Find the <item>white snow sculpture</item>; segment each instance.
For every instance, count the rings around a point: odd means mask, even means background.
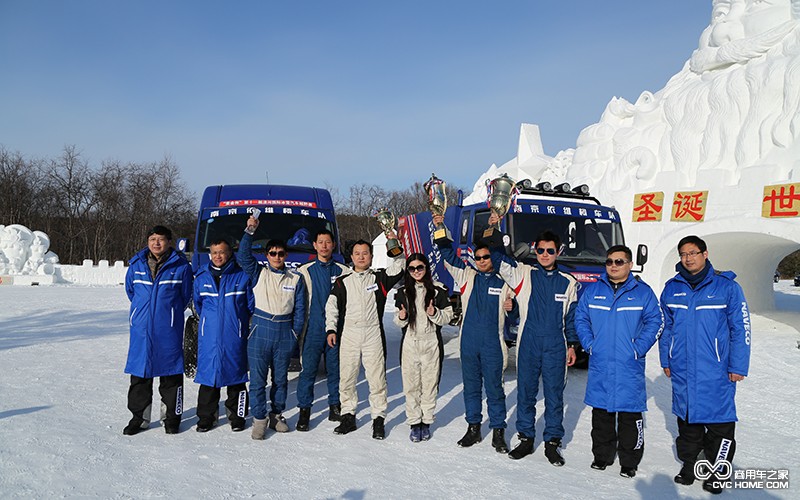
[[[734,269],[754,310],[772,308],[774,299],[770,277],[781,258],[800,247],[800,218],[762,214],[762,205],[768,198],[766,186],[785,185],[787,191],[771,203],[781,205],[784,214],[800,210],[800,36],[800,0],[712,0],[712,21],[700,36],[699,45],[681,71],[656,93],[644,91],[634,103],[613,97],[598,122],[582,130],[575,150],[560,151],[543,172],[529,166],[523,154],[494,170],[501,173],[515,167],[533,181],[568,182],[572,185],[587,183],[602,203],[616,206],[622,216],[628,245],[648,244],[651,256],[643,277],[657,289],[673,274],[677,256],[675,246],[681,237],[696,233],[708,241],[711,260],[717,269]],[[704,218],[697,222],[671,221],[670,212],[682,191],[706,191]],[[663,220],[648,222],[634,222],[634,195],[651,192],[663,193]],[[485,193],[475,193],[466,200],[485,199]],[[530,149],[540,151],[540,145]]]
[[[17,224],[5,226],[0,226],[0,274],[9,275],[55,275],[55,265],[58,261],[58,257],[55,253],[48,251],[50,242],[49,237],[41,231],[30,231],[27,227]]]

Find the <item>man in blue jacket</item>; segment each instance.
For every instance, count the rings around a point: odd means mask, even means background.
[[[208,432],[217,422],[221,387],[227,387],[226,411],[232,431],[242,431],[245,427],[245,418],[248,414],[247,379],[247,342],[250,318],[254,310],[254,299],[248,276],[235,261],[230,244],[224,239],[218,239],[209,244],[210,262],[199,271],[194,281],[194,306],[199,317],[198,334],[198,358],[195,382],[201,384],[198,393],[197,415],[199,420],[195,429],[199,432]]]
[[[251,410],[254,419],[251,437],[257,440],[264,440],[267,426],[278,432],[288,432],[289,428],[282,413],[285,408],[288,388],[288,372],[291,356],[297,345],[297,335],[302,331],[305,318],[305,294],[302,276],[284,266],[287,255],[286,244],[279,240],[271,240],[265,244],[267,266],[259,265],[252,253],[253,236],[259,224],[258,219],[250,216],[237,255],[237,260],[249,277],[255,299],[255,310],[251,323],[251,333],[248,342],[248,360],[251,380],[250,389]],[[267,415],[266,400],[267,375],[271,372],[270,398],[271,410]]]
[[[298,380],[297,393],[299,415],[296,430],[301,431],[308,431],[312,404],[314,399],[314,386],[319,363],[324,354],[328,394],[329,414],[327,418],[331,421],[340,421],[341,407],[339,393],[339,345],[328,346],[325,326],[325,307],[333,284],[337,277],[350,271],[348,267],[334,261],[332,257],[335,248],[334,235],[324,228],[315,235],[313,245],[317,254],[317,258],[299,267],[297,272],[304,278],[307,295],[307,317],[304,331],[300,338],[301,363],[302,367]]]
[[[453,279],[455,288],[460,292],[463,310],[463,317],[460,334],[460,358],[463,376],[465,416],[468,425],[466,433],[457,443],[461,448],[470,447],[482,441],[481,427],[482,423],[482,386],[485,391],[489,422],[489,426],[492,430],[492,447],[499,453],[508,453],[508,446],[505,439],[506,419],[506,398],[503,385],[503,375],[508,359],[508,349],[504,339],[504,326],[508,317],[517,318],[518,308],[516,301],[511,299],[513,292],[498,274],[493,265],[490,250],[485,244],[478,244],[474,250],[474,265],[467,265],[455,252],[450,244],[438,245],[444,259],[445,268]],[[434,225],[443,224],[444,216],[438,215],[433,217]]]
[[[159,225],[152,228],[147,234],[147,247],[138,252],[130,261],[126,276],[125,287],[131,306],[129,315],[130,333],[129,348],[125,372],[131,375],[128,396],[128,408],[133,416],[122,432],[126,435],[134,435],[149,426],[150,420],[154,377],[159,377],[159,390],[163,405],[162,418],[166,434],[178,434],[183,407],[183,346],[184,312],[191,298],[193,282],[191,268],[184,255],[172,248],[172,233],[168,228]]]
[[[584,403],[592,407],[592,450],[594,457],[591,468],[603,471],[614,462],[615,453],[619,455],[621,477],[633,478],[643,455],[644,443],[643,413],[646,409],[645,356],[661,334],[663,322],[657,298],[649,286],[631,275],[632,253],[628,247],[616,244],[607,250],[606,271],[597,282],[587,285],[579,302],[575,315],[575,326],[582,346],[589,354],[589,372]]]
[[[660,361],[665,374],[671,379],[673,400],[672,409],[678,420],[677,454],[683,465],[674,482],[690,486],[695,480],[695,466],[700,450],[704,451],[705,459],[717,470],[719,461],[732,462],[736,446],[734,436],[736,416],[735,399],[736,383],[742,381],[748,374],[751,343],[751,328],[748,308],[742,289],[734,280],[736,275],[729,271],[715,271],[709,259],[706,243],[697,236],[688,236],[680,240],[678,247],[680,261],[676,266],[677,275],[666,283],[661,296],[661,305],[665,319],[665,330],[659,342]],[[703,484],[703,488],[712,493],[721,493],[723,487],[713,473]]]
[[[517,369],[518,387],[516,428],[520,442],[508,455],[513,459],[520,459],[532,453],[534,446],[536,404],[540,379],[542,383],[545,402],[545,427],[543,435],[545,456],[553,466],[562,466],[566,463],[558,450],[564,435],[563,418],[563,395],[566,384],[567,367],[575,363],[576,356],[573,345],[578,341],[574,325],[574,314],[579,284],[571,274],[557,269],[557,257],[561,248],[560,237],[551,231],[545,231],[536,237],[535,248],[537,262],[534,266],[518,263],[506,255],[495,252],[499,274],[516,293],[520,309],[520,331],[517,343]],[[499,219],[493,213],[490,224]]]

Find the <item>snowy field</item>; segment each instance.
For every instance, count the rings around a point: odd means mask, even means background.
[[[123,374],[127,345],[127,301],[122,287],[0,287],[0,498],[92,497],[97,498],[353,498],[708,498],[698,482],[689,487],[675,485],[671,478],[679,469],[673,442],[678,428],[670,410],[670,384],[658,365],[657,348],[648,353],[648,405],[645,454],[636,479],[620,478],[617,464],[603,472],[590,469],[590,410],[582,402],[587,375],[585,370],[570,370],[565,397],[565,468],[552,467],[545,459],[541,443],[542,419],[538,420],[535,454],[515,462],[490,447],[488,421],[483,422],[484,442],[463,450],[455,444],[465,431],[460,368],[455,329],[446,330],[446,356],[432,441],[414,444],[409,441],[397,357],[400,333],[387,314],[389,405],[386,441],[372,440],[364,381],[359,386],[358,431],[346,436],[334,436],[323,396],[324,380],[318,380],[311,432],[296,433],[296,373],[290,381],[287,417],[293,432],[277,435],[269,430],[266,441],[251,441],[249,429],[235,434],[224,424],[203,435],[194,431],[197,385],[187,380],[184,418],[179,435],[166,436],[159,423],[135,437],[121,435],[130,415],[126,408],[127,376]],[[789,469],[791,490],[778,491],[727,490],[722,498],[800,498],[800,409],[798,385],[800,290],[785,280],[775,285],[779,312],[754,317],[751,375],[739,385],[736,468]],[[516,392],[515,373],[512,367],[506,373],[509,437],[514,435]]]

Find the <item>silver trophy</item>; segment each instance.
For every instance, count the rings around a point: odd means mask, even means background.
[[[487,182],[487,186],[488,196],[487,203],[492,213],[496,214],[501,221],[511,207],[519,191],[514,180],[504,173],[499,177]],[[499,221],[496,225],[491,225],[484,231],[483,236],[484,241],[491,246],[502,246],[502,234]]]
[[[423,186],[424,191],[428,197],[428,204],[431,214],[435,216],[438,215],[444,216],[447,208],[447,204],[446,183],[442,180],[438,178],[432,173],[431,177]],[[452,238],[449,237],[446,227],[444,223],[436,225],[433,235],[435,243],[439,244],[452,242]]]
[[[376,211],[375,216],[379,224],[387,238],[387,255],[390,257],[395,257],[403,253],[403,250],[399,242],[396,238],[389,238],[388,233],[394,231],[395,231],[397,221],[395,216],[389,208],[383,207]]]

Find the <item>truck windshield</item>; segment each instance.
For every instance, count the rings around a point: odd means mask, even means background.
[[[533,243],[537,235],[546,229],[558,234],[564,246],[563,252],[559,258],[560,261],[572,261],[602,265],[606,258],[606,250],[614,245],[624,244],[621,225],[617,222],[605,219],[600,219],[559,215],[514,213],[510,218],[510,232],[513,238],[513,245],[522,242]]]
[[[280,239],[287,243],[288,251],[311,253],[315,253],[312,240],[317,231],[325,228],[334,234],[334,242],[337,237],[332,222],[326,219],[296,214],[261,214],[260,223],[254,237],[253,250],[264,249],[269,239]],[[240,240],[244,232],[249,214],[235,214],[205,218],[200,224],[198,238],[198,250],[207,252],[211,242],[218,238],[225,238],[234,245],[234,252],[238,249]]]

